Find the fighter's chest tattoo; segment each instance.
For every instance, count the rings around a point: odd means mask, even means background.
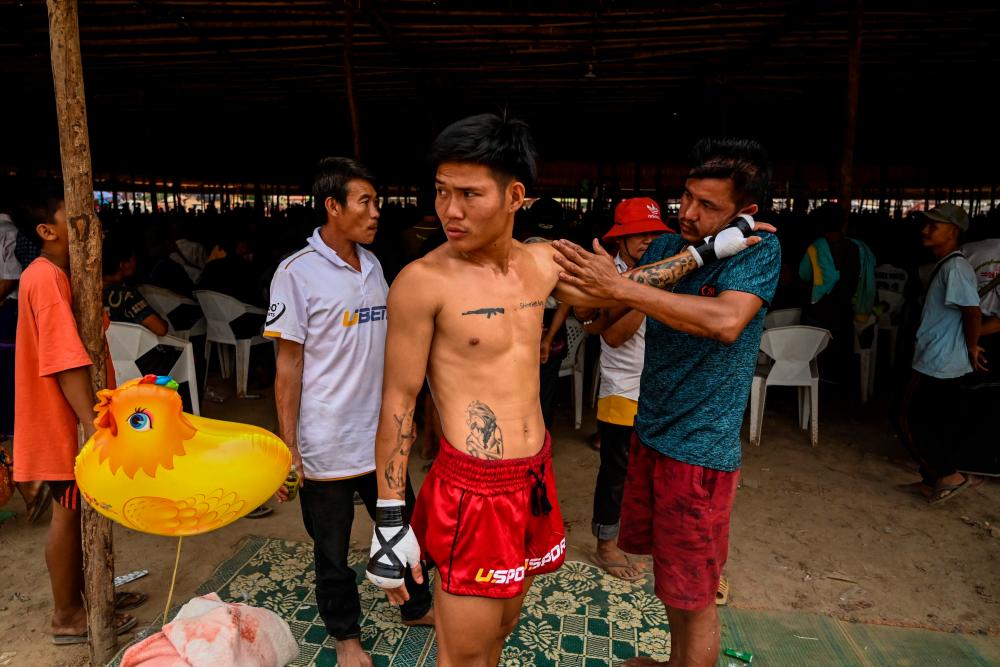
[[[529,298],[517,301],[515,306],[509,308],[502,306],[483,307],[461,311],[461,316],[484,316],[488,320],[494,317],[506,314],[510,310],[516,311],[538,309],[543,309],[546,304],[546,299],[534,299]]]
[[[506,310],[502,307],[485,307],[477,309],[469,310],[461,313],[462,316],[479,315],[484,315],[488,319],[489,319],[496,315],[503,315]]]

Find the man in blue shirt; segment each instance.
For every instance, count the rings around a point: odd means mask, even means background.
[[[653,555],[656,594],[666,606],[672,637],[671,664],[714,667],[720,648],[720,629],[714,600],[728,552],[729,521],[741,463],[740,431],[763,329],[763,318],[776,288],[780,267],[780,249],[776,236],[764,233],[756,244],[728,259],[703,264],[667,289],[656,289],[619,277],[612,264],[599,254],[559,263],[577,280],[572,283],[599,299],[611,299],[647,315],[645,358],[633,441],[623,499],[619,545],[626,552]],[[770,170],[765,152],[755,141],[705,139],[696,146],[681,202],[679,216],[681,235],[663,235],[652,243],[639,264],[652,264],[718,232],[741,214],[753,216],[766,201]],[[640,656],[624,663],[631,666],[665,664]]]
[[[937,260],[928,286],[916,339],[911,382],[904,398],[902,409],[903,440],[920,467],[921,481],[905,486],[926,496],[932,504],[940,502],[982,481],[957,471],[953,456],[960,448],[956,446],[956,424],[963,407],[962,381],[974,371],[986,371],[985,360],[979,343],[981,315],[975,270],[959,249],[959,236],[969,228],[969,217],[965,210],[953,203],[943,203],[923,215],[922,244],[931,250]]]

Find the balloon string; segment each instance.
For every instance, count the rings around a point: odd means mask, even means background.
[[[168,622],[168,615],[173,595],[177,572],[178,570],[182,544],[183,536],[180,536],[178,539],[175,562],[170,585],[163,616],[163,626]]]

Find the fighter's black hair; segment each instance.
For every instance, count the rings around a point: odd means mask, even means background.
[[[757,141],[746,139],[722,138],[704,138],[697,143],[692,152],[691,167],[687,178],[715,178],[732,180],[734,200],[742,206],[756,204],[761,208],[766,208],[771,174],[770,160],[764,148]]]
[[[432,145],[427,159],[434,170],[443,162],[473,163],[487,166],[504,186],[514,178],[529,188],[536,176],[536,149],[528,125],[522,120],[502,118],[494,114],[482,114],[468,117],[451,124],[440,133]]]

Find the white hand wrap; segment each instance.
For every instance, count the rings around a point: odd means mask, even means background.
[[[745,240],[753,231],[755,227],[755,222],[749,214],[740,214],[716,235],[707,237],[699,246],[688,246],[689,250],[700,267],[709,262],[733,256],[747,247]]]
[[[371,582],[382,588],[393,589],[402,586],[404,582],[403,576],[407,568],[419,562],[420,548],[415,536],[403,519],[404,501],[378,499],[376,510],[376,522],[366,575]]]

